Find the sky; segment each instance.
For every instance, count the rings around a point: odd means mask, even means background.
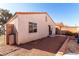
[[[75,26],[79,25],[79,3],[10,3],[6,4],[7,3],[3,4],[0,4],[0,8],[6,9],[11,11],[10,12],[14,13],[17,12],[46,12],[50,15],[53,20],[53,21],[59,23],[57,22],[62,22],[66,25],[73,26],[77,25]]]

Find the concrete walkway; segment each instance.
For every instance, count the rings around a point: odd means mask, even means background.
[[[21,48],[15,46],[3,45],[5,46],[1,46],[0,49],[0,55],[6,55],[19,49]]]
[[[67,50],[66,51],[64,55],[64,56],[67,55],[79,55],[79,44],[77,44],[76,40],[70,40],[68,44]]]

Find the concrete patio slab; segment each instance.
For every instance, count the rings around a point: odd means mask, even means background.
[[[6,55],[10,53],[19,49],[21,48],[13,46],[7,45],[3,45],[5,46],[1,46],[0,49],[0,55]]]
[[[10,53],[5,56],[23,56],[27,55],[28,57],[29,51],[26,49],[20,48],[20,49]]]

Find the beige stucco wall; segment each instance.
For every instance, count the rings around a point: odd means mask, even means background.
[[[44,14],[23,14],[25,15],[21,14],[23,15],[19,14],[18,15],[18,20],[19,18],[18,25],[18,44],[24,43],[35,40],[40,39],[49,35],[49,30],[48,25],[51,25],[52,27],[56,27],[55,26],[52,21],[49,17],[48,15]],[[37,23],[37,32],[35,33],[29,33],[29,22],[32,22]],[[53,28],[53,32],[51,33],[55,34],[55,28]],[[47,20],[46,22],[46,18],[47,16]]]
[[[53,23],[53,19],[49,18],[51,17],[47,15],[47,21],[48,19],[47,24],[50,25],[51,25],[52,31],[52,35],[56,34],[55,33],[55,28],[56,30],[55,26],[56,28],[54,21]]]

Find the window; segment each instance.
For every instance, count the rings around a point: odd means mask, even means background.
[[[45,20],[47,23],[47,17],[46,15]]]
[[[32,33],[37,32],[37,23],[35,23],[29,22],[29,33]]]

